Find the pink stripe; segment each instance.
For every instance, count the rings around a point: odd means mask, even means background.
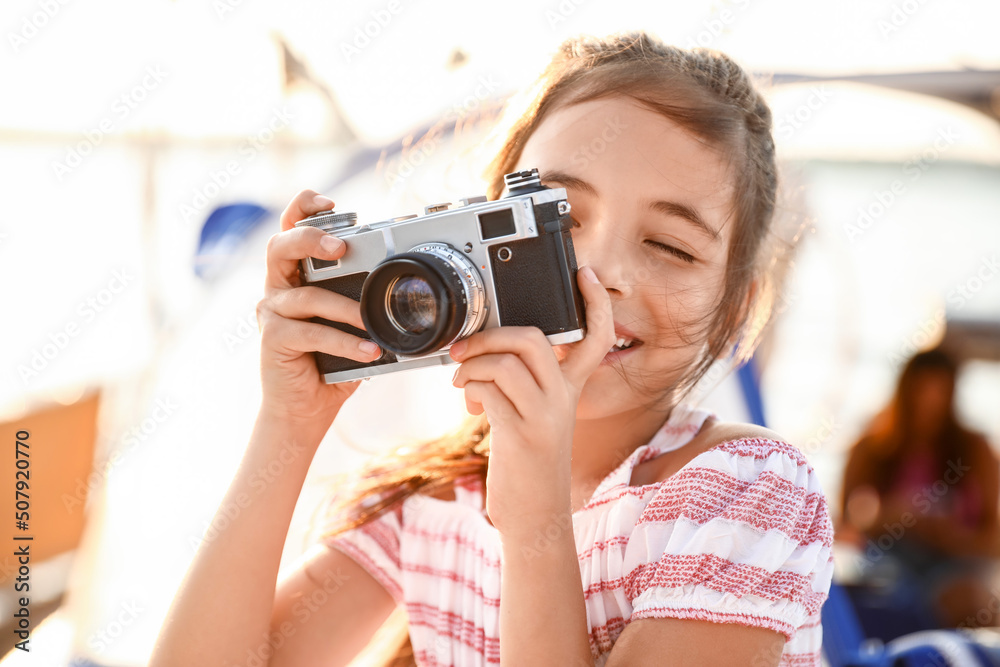
[[[782,654],[781,659],[779,663],[779,667],[820,667],[821,663],[821,659],[820,650],[815,652],[790,654]]]
[[[593,546],[578,553],[578,560],[583,561],[593,557],[595,551],[605,551],[612,546],[626,546],[630,539],[631,535],[620,535],[604,540],[599,540],[595,542]]]
[[[691,468],[681,471],[667,480],[647,505],[636,525],[653,522],[671,522],[683,516],[700,525],[717,518],[743,523],[760,531],[779,530],[802,545],[818,542],[832,547],[833,534],[825,498],[821,493],[809,493],[774,473],[764,472],[753,482],[739,480],[726,473],[707,468]]]
[[[770,572],[762,568],[743,564],[736,564],[717,556],[705,554],[696,556],[663,555],[656,563],[644,563],[628,574],[625,590],[629,600],[635,600],[643,592],[651,588],[677,588],[692,584],[740,597],[752,594],[773,601],[786,600],[804,605],[810,615],[818,610],[827,595],[812,592],[811,578],[785,571]]]
[[[410,626],[426,627],[433,630],[438,636],[444,636],[461,643],[476,651],[490,662],[499,662],[499,638],[487,637],[484,629],[454,613],[441,610],[426,604],[414,602],[407,602],[406,607]]]
[[[591,650],[595,656],[599,656],[611,650],[614,643],[620,635],[628,623],[621,617],[616,617],[599,626],[591,626],[589,633]]]
[[[632,614],[630,621],[646,618],[672,618],[702,620],[717,623],[733,623],[750,627],[755,627],[769,629],[785,635],[787,642],[794,633],[795,629],[789,624],[765,617],[742,613],[719,612],[696,608],[679,608],[650,606]]]
[[[459,641],[475,651],[490,662],[499,662],[499,639],[486,636],[484,630],[459,616],[449,612],[443,612],[427,605],[408,602],[407,607],[411,624],[432,629],[437,633]],[[590,634],[592,652],[596,657],[610,650],[614,643],[628,623],[620,617],[616,617],[601,625],[591,627]],[[441,619],[447,622],[446,629],[441,629]],[[461,626],[460,632],[455,633],[456,626]],[[470,635],[476,638],[470,641]],[[488,650],[488,655],[483,653]]]
[[[806,466],[811,477],[813,469],[799,450],[790,444],[773,440],[752,438],[729,441],[716,446],[702,453],[718,451],[738,457],[765,459],[776,453],[783,454],[789,457],[799,466]],[[627,495],[639,497],[643,496],[651,490],[656,490],[664,484],[675,479],[688,469],[682,468],[679,472],[667,479],[652,484],[639,486],[622,485],[613,487],[604,492],[579,510],[578,513],[619,499]],[[651,455],[647,458],[640,458],[636,463],[656,457]],[[627,459],[619,468],[626,464]]]
[[[654,484],[641,486],[623,486],[614,487],[593,498],[585,505],[575,512],[574,515],[581,514],[589,510],[624,498],[627,496],[638,498],[651,494],[665,482],[660,481]]]
[[[788,443],[764,438],[744,438],[725,442],[711,449],[717,450],[743,457],[748,457],[758,459],[765,459],[776,453],[782,453],[795,461],[798,466],[805,466],[810,474],[814,472],[808,461],[799,449]]]
[[[473,581],[452,572],[432,567],[428,565],[405,563],[402,568],[404,571],[448,580],[461,585],[470,591],[482,600],[484,604],[493,607],[499,608],[500,601],[499,598],[487,597],[482,588]]]
[[[489,558],[482,547],[457,533],[438,533],[420,530],[411,526],[404,526],[403,529],[404,534],[424,539],[432,542],[447,543],[453,543],[466,550],[485,566],[500,569],[500,559]]]

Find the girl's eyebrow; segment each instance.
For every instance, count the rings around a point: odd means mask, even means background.
[[[540,180],[558,183],[573,188],[583,191],[591,195],[598,195],[597,190],[589,183],[581,179],[557,170],[543,172],[540,176]]]
[[[710,227],[699,214],[697,210],[685,204],[671,201],[658,200],[648,203],[649,208],[655,211],[671,216],[679,217],[690,222],[706,235],[710,237],[712,241],[718,241],[720,237],[719,232]]]
[[[670,216],[682,218],[692,224],[713,241],[718,241],[721,235],[707,223],[695,208],[679,202],[660,200],[648,202],[648,209]],[[541,180],[556,183],[585,192],[594,196],[598,194],[596,188],[589,183],[579,178],[557,170],[541,173]]]

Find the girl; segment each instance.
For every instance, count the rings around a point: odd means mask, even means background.
[[[275,589],[279,559],[292,510],[314,451],[356,383],[324,385],[310,355],[314,349],[366,362],[380,354],[373,344],[307,320],[315,315],[363,327],[357,302],[298,282],[297,261],[307,256],[340,258],[345,243],[312,228],[294,228],[294,222],[334,204],[311,190],[294,197],[268,247],[266,293],[261,303],[263,400],[252,440],[225,502],[243,507],[228,529],[199,551],[158,641],[153,665],[344,665],[354,658],[398,604],[406,609],[412,660],[421,665],[819,665],[820,609],[830,585],[832,528],[817,477],[800,452],[768,431],[748,425],[725,423],[680,401],[717,358],[748,356],[768,302],[764,247],[774,206],[776,182],[770,111],[744,71],[722,53],[680,50],[637,34],[565,42],[545,72],[489,171],[491,199],[501,195],[503,173],[537,166],[546,185],[566,188],[576,226],[573,233],[587,315],[588,335],[579,343],[553,348],[536,328],[501,327],[477,333],[450,347],[469,412],[482,417],[463,434],[372,464],[358,488],[342,492],[331,536]],[[285,473],[260,493],[248,491],[253,472],[279,457]]]

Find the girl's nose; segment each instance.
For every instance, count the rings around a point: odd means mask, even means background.
[[[573,239],[578,266],[591,266],[603,286],[609,291],[623,297],[631,295],[633,282],[630,278],[629,263],[634,260],[634,250],[612,225],[603,221],[598,221],[574,230]]]

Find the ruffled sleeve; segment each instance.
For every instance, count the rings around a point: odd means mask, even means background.
[[[725,443],[705,452],[661,484],[642,513],[626,549],[624,566],[626,593],[632,604],[631,620],[643,618],[675,618],[739,624],[770,629],[784,634],[787,642],[808,619],[818,623],[818,612],[828,594],[832,572],[832,526],[825,497],[814,472],[800,452],[790,444],[764,439],[745,439]]]
[[[401,505],[384,511],[375,518],[355,528],[322,539],[324,543],[345,553],[361,566],[385,588],[398,604],[403,598],[401,582],[400,549],[400,540],[402,529],[402,516]]]

